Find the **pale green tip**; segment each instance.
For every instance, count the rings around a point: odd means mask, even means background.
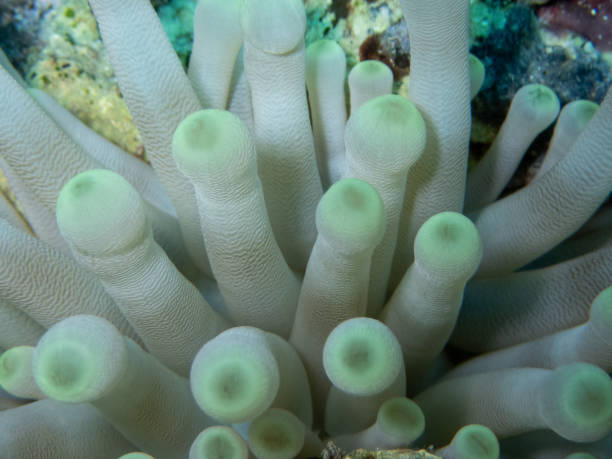
[[[589,453],[583,452],[578,452],[569,455],[564,459],[597,459],[596,457]]]
[[[214,426],[206,429],[197,436],[192,445],[189,452],[189,459],[248,459],[249,453],[247,444],[239,434],[231,428],[226,426]]]
[[[59,401],[76,403],[93,401],[103,396],[125,372],[128,364],[127,350],[124,339],[115,327],[104,319],[95,316],[77,315],[66,319],[51,327],[40,339],[35,349],[32,364],[35,381],[41,390],[49,397]]]
[[[442,280],[466,280],[474,274],[482,258],[482,243],[478,232],[474,224],[462,214],[454,212],[442,212],[431,217],[422,225],[417,234],[414,243],[415,263],[422,267],[433,276],[437,276]]]
[[[612,426],[612,381],[606,372],[596,366],[584,363],[573,363],[557,368],[553,373],[549,387],[544,390],[540,403],[542,413],[550,428],[563,437],[572,441],[582,442],[597,441],[609,433]]]
[[[174,133],[172,145],[173,154],[179,168],[185,175],[196,182],[200,179],[207,181],[220,176],[231,182],[233,177],[240,177],[247,172],[255,174],[256,166],[255,154],[246,128],[240,119],[228,111],[212,109],[192,113],[181,122]]]
[[[344,75],[346,66],[346,57],[343,49],[336,41],[330,40],[317,40],[308,46],[306,53],[306,78],[307,84],[311,84],[314,79],[318,76],[337,75]]]
[[[334,386],[347,393],[362,396],[374,395],[383,391],[393,383],[403,369],[403,361],[400,345],[390,329],[377,320],[362,317],[344,321],[331,332],[326,341],[323,352],[323,361],[325,372]]]
[[[405,397],[396,397],[386,401],[380,406],[377,416],[377,422],[383,432],[390,437],[398,440],[407,445],[413,442],[424,432],[425,426],[425,420],[424,415],[420,407],[413,401]]]
[[[457,459],[495,459],[499,458],[500,452],[499,442],[495,434],[487,426],[473,424],[462,427],[456,434],[451,444],[455,454],[453,457]]]
[[[206,414],[224,423],[239,423],[251,420],[265,411],[269,407],[276,396],[280,378],[276,361],[268,348],[260,343],[260,336],[243,336],[238,333],[229,333],[239,329],[230,329],[206,344],[197,354],[192,365],[190,378],[192,392],[197,403]],[[251,327],[240,327],[248,333]]]
[[[305,436],[305,428],[302,422],[293,414],[283,409],[272,408],[258,418],[254,420],[249,428],[248,435],[248,444],[253,454],[259,459],[288,459],[296,457],[303,447]]]
[[[519,89],[513,98],[510,111],[517,111],[523,122],[531,128],[539,131],[543,130],[555,120],[560,110],[560,103],[558,97],[551,89],[546,86],[538,84],[531,84],[523,86]]]
[[[347,134],[347,150],[349,146],[349,140],[353,144],[358,143],[351,148],[353,155],[360,154],[360,161],[373,167],[387,166],[404,173],[420,156],[425,148],[426,136],[426,128],[424,120],[421,114],[414,104],[405,98],[395,94],[388,94],[379,96],[369,100],[359,107],[350,117],[346,128]]]
[[[356,82],[376,80],[385,80],[383,81],[393,80],[393,76],[392,72],[388,66],[377,60],[366,60],[360,62],[354,66],[350,73],[350,79]]]
[[[110,255],[124,252],[141,242],[148,232],[144,205],[137,191],[121,176],[111,171],[103,169],[94,169],[80,173],[67,182],[62,189],[58,198],[56,211],[58,226],[63,237],[80,252],[89,255]]]
[[[321,236],[334,248],[344,253],[360,253],[374,248],[381,241],[385,228],[385,217],[383,204],[379,194],[373,187],[363,180],[350,178],[340,180],[329,188],[322,198],[318,206],[316,216],[316,226]]]
[[[19,385],[24,381],[32,379],[32,368],[31,363],[34,346],[17,346],[7,350],[0,355],[0,386],[11,394],[15,393],[15,389],[19,390]]]
[[[132,452],[123,455],[118,458],[119,459],[155,459],[154,457],[146,453],[142,452]]]
[[[306,18],[304,6],[301,0],[244,0],[241,18],[241,22],[246,40],[256,47],[268,53],[275,54],[285,54],[296,48],[303,40],[306,27]]]
[[[587,100],[576,100],[565,105],[561,111],[559,122],[562,122],[573,130],[580,132],[584,129],[599,109],[599,105],[594,102]]]

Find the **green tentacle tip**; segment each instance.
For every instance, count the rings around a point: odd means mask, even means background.
[[[331,332],[325,344],[323,352],[323,360],[325,371],[334,385],[345,392],[363,396],[376,394],[384,390],[395,381],[403,367],[401,349],[397,340],[391,331],[383,324],[376,320],[368,318],[355,318],[343,322]]]
[[[253,419],[269,408],[277,394],[280,378],[276,361],[267,347],[266,342],[260,331],[249,327],[238,327],[226,331],[207,343],[196,356],[192,365],[190,378],[192,392],[197,403],[208,415],[222,422],[231,423],[245,422]]]
[[[220,420],[228,422],[241,422],[243,416],[251,412],[260,411],[266,403],[262,403],[264,394],[259,391],[263,381],[270,379],[266,372],[267,368],[262,368],[254,362],[250,362],[242,359],[221,358],[216,361],[210,363],[208,371],[204,374],[198,386],[193,389],[197,392],[196,397],[200,399],[208,414]]]
[[[381,74],[388,75],[392,73],[388,66],[381,62],[377,60],[367,60],[360,62],[354,67],[352,72],[359,76],[365,76],[369,77],[373,75]]]
[[[97,371],[95,357],[78,343],[68,340],[57,340],[56,342],[48,344],[41,353],[39,357],[36,372],[36,381],[42,391],[50,397],[62,401],[69,402],[79,400],[84,392],[94,383]]]
[[[418,264],[432,271],[447,273],[451,276],[462,278],[471,276],[477,268],[482,257],[482,243],[478,232],[474,224],[464,215],[454,212],[441,212],[429,218],[418,231],[414,245],[415,259]]]
[[[31,358],[34,348],[31,346],[18,346],[9,349],[0,355],[0,386],[11,392],[12,387],[21,380],[22,375],[29,373],[29,367],[31,364]]]
[[[117,459],[154,459],[153,456],[143,452],[133,452],[122,455]]]
[[[351,253],[359,253],[373,248],[380,240],[384,233],[385,224],[383,203],[376,189],[363,180],[350,178],[337,181],[324,195],[320,202],[317,210],[316,221],[318,231],[331,245],[341,251]]]
[[[145,209],[139,194],[123,177],[111,171],[103,169],[92,169],[76,175],[64,185],[58,197],[56,211],[58,226],[63,237],[82,253],[96,255],[122,252],[142,240],[147,230]],[[114,231],[117,227],[121,231]]]
[[[379,409],[377,417],[377,422],[385,433],[390,436],[398,439],[407,444],[417,439],[423,432],[425,428],[425,420],[424,415],[420,407],[413,401],[405,397],[395,397],[384,402]]]
[[[274,408],[269,410],[261,416],[253,421],[249,429],[248,436],[248,442],[252,452],[259,459],[280,459],[296,457],[304,445],[305,428],[301,421],[294,415],[288,411],[282,409]]]
[[[241,22],[246,41],[267,53],[274,54],[285,54],[296,48],[303,40],[306,27],[306,16],[302,0],[244,0],[241,18]]]
[[[195,112],[183,119],[175,131],[173,138],[173,150],[176,157],[183,161],[221,161],[224,156],[218,151],[225,152],[230,149],[227,145],[228,141],[232,145],[237,133],[241,133],[243,129],[242,123],[238,117],[225,110],[208,109]]]
[[[76,315],[63,320],[52,327],[41,337],[34,351],[32,363],[34,378],[41,391],[51,398],[61,401],[76,403],[93,401],[105,395],[124,374],[128,363],[128,352],[124,338],[114,326],[100,317],[84,315]]]
[[[534,122],[542,125],[542,129],[552,122],[558,116],[560,109],[560,103],[556,93],[546,86],[538,84],[531,84],[521,87],[514,97],[513,105],[522,107],[521,114],[527,118],[524,122]]]
[[[452,446],[455,452],[456,459],[498,459],[500,452],[499,442],[495,434],[487,426],[473,424],[462,427],[456,434],[452,441]]]
[[[249,455],[247,444],[237,432],[231,428],[226,426],[214,426],[206,429],[197,436],[192,445],[189,454],[189,459],[248,459]]]
[[[545,415],[547,416],[552,429],[565,438],[574,441],[595,441],[600,439],[608,433],[612,427],[612,381],[607,373],[594,365],[579,362],[562,366],[554,370],[551,389],[546,392],[543,399],[548,410]]]

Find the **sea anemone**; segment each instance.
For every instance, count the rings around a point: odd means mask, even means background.
[[[557,95],[542,85],[529,85],[518,91],[498,135],[484,158],[467,174],[471,117],[470,101],[482,81],[482,66],[468,54],[468,0],[400,0],[412,42],[409,98],[391,94],[390,73],[382,63],[365,63],[351,72],[349,114],[345,102],[345,54],[335,42],[323,41],[304,47],[306,17],[301,0],[200,0],[195,11],[195,41],[188,71],[184,72],[148,0],[90,0],[122,93],[142,137],[152,169],[91,132],[40,91],[28,90],[6,63],[0,70],[0,162],[28,223],[7,203],[2,204],[0,226],[0,384],[19,400],[4,394],[0,421],[0,458],[113,458],[136,450],[161,458],[270,458],[317,456],[328,438],[344,449],[434,446],[444,458],[497,458],[508,440],[508,451],[516,451],[516,437],[533,432],[528,452],[563,451],[557,457],[579,451],[599,451],[612,429],[612,245],[609,207],[601,207],[612,189],[612,90],[599,108],[586,102],[562,110],[543,170],[527,187],[499,198],[529,143],[558,117]],[[463,363],[456,349],[481,354]],[[557,437],[538,436],[544,428]]]

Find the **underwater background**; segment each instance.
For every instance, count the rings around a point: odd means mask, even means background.
[[[484,153],[504,118],[513,95],[523,85],[531,83],[545,84],[556,93],[562,105],[577,99],[586,99],[600,103],[612,81],[612,0],[471,0],[471,52],[483,61],[487,72],[483,86],[472,104],[472,154]],[[98,33],[97,26],[86,0],[3,0],[0,4],[0,46],[31,86],[44,90],[92,128],[127,151],[141,157],[145,154],[139,135],[122,100]],[[402,93],[403,78],[409,74],[410,49],[407,31],[397,0],[305,0],[307,19],[306,45],[322,38],[338,41],[347,54],[347,73],[360,60],[377,59],[389,65],[394,72],[396,91]],[[154,5],[168,35],[184,66],[188,63],[193,38],[193,16],[196,0],[153,0]],[[531,147],[509,187],[509,191],[523,186],[536,171],[539,157],[544,152],[552,133],[552,125]]]

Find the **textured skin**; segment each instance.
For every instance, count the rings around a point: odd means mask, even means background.
[[[568,153],[572,145],[583,131],[586,127],[599,107],[596,103],[586,100],[576,100],[565,105],[560,113],[547,151],[543,161],[536,174],[535,179],[540,177],[549,170]]]
[[[198,291],[175,267],[161,248],[155,243],[149,232],[148,236],[130,250],[123,253],[108,256],[90,257],[75,251],[74,256],[82,265],[96,273],[107,291],[133,326],[151,353],[167,366],[182,375],[187,375],[192,361],[199,348],[207,341],[229,326],[229,323],[214,312]]]
[[[564,458],[575,459],[568,456],[573,453],[586,452],[592,454],[596,458],[605,458],[612,449],[612,436],[609,436],[597,442],[588,444],[573,442],[563,439],[558,435],[551,431],[538,431],[506,439],[501,444],[503,453],[503,457],[528,457],[531,459],[543,459]],[[577,459],[592,459],[590,458],[578,457]]]
[[[203,107],[208,108],[224,109],[227,107],[232,73],[237,56],[242,45],[242,30],[240,26],[240,12],[241,0],[225,0],[221,2],[214,0],[202,0],[197,3],[194,14],[194,36],[192,53],[189,61],[188,76]]]
[[[133,337],[137,336],[112,299],[93,274],[79,267],[75,261],[44,243],[13,227],[4,221],[0,221],[0,232],[3,241],[0,245],[0,296],[14,306],[20,309],[44,327],[49,327],[67,317],[78,314],[94,314],[109,320],[123,333]]]
[[[273,234],[271,225],[267,215],[261,183],[257,177],[255,152],[251,141],[244,129],[238,129],[232,137],[236,142],[235,149],[225,155],[225,163],[217,167],[199,168],[179,159],[181,167],[193,182],[198,202],[202,230],[215,276],[226,305],[232,318],[236,323],[253,326],[288,337],[292,326],[300,288],[299,281],[285,261]]]
[[[0,161],[9,183],[37,237],[53,246],[67,251],[65,242],[59,233],[55,219],[55,209],[57,197],[64,184],[75,175],[86,170],[101,167],[97,159],[86,153],[82,146],[68,135],[82,136],[88,139],[85,143],[104,157],[105,166],[118,168],[119,155],[129,156],[114,146],[108,151],[109,142],[99,137],[75,119],[78,128],[70,127],[66,132],[61,128],[62,122],[57,123],[0,67],[0,100],[4,101],[10,91],[11,98],[6,100],[6,106],[13,108],[0,113]],[[184,263],[185,256],[182,241],[176,235],[177,225],[172,216],[163,211],[163,197],[158,205],[149,204],[149,213],[155,228],[155,236],[177,263]],[[121,166],[120,170],[149,198],[156,199],[165,194],[146,165],[135,158],[129,157],[127,166]],[[60,107],[65,116],[75,118]],[[114,150],[116,157],[110,160]],[[49,98],[42,95],[44,101]]]
[[[425,421],[419,406],[409,399],[404,397],[395,397],[384,402],[378,410],[376,422],[362,431],[333,438],[334,443],[345,450],[351,450],[357,448],[361,448],[369,450],[384,449],[394,449],[409,446],[424,432]]]
[[[0,412],[0,443],[2,447],[0,458],[5,459],[25,458],[48,459],[105,459],[118,456],[137,449],[110,425],[94,408],[87,404],[67,404],[48,399],[34,402],[19,408]]]
[[[600,249],[606,246],[612,245],[612,215],[612,205],[604,205],[573,235],[547,253],[530,263],[525,269],[528,270],[538,269],[560,263],[565,262],[583,255]]]
[[[383,236],[384,228],[384,207],[379,195],[371,185],[356,179],[346,179],[335,184],[325,194],[317,209],[317,227],[319,234],[312,251],[303,281],[290,341],[300,354],[308,373],[316,413],[320,415],[324,412],[325,400],[330,384],[323,368],[322,355],[324,344],[330,332],[344,320],[365,315],[372,252]],[[355,206],[350,204],[361,201],[367,203]]]
[[[152,168],[142,161],[122,150],[90,129],[53,99],[40,90],[32,89],[29,92],[54,120],[82,149],[82,153],[91,156],[97,168],[98,163],[124,177],[146,200],[148,216],[152,223],[155,238],[175,264],[182,267],[188,267],[189,259],[186,253],[174,209],[166,192],[161,185]]]
[[[149,452],[157,459],[174,459],[187,456],[192,441],[204,428],[211,425],[211,420],[200,411],[193,401],[187,380],[178,376],[165,367],[130,340],[126,339],[129,357],[128,371],[116,383],[106,395],[92,403],[107,420],[129,440],[143,450]]]
[[[266,333],[265,337],[269,347],[274,357],[278,364],[280,379],[279,389],[276,396],[271,406],[287,410],[294,414],[305,425],[307,429],[311,429],[313,421],[313,410],[309,387],[307,374],[296,350],[286,341],[282,338],[272,333]]]
[[[310,45],[307,50],[306,71],[306,84],[308,91],[308,97],[318,168],[324,190],[341,178],[344,168],[344,130],[347,117],[344,86],[346,67],[346,57],[342,48],[335,42],[328,40],[321,40]]]
[[[360,396],[352,395],[342,391],[334,386],[331,387],[327,399],[325,413],[325,429],[331,436],[341,435],[366,429],[375,422],[380,405],[385,401],[394,397],[404,396],[406,392],[406,373],[402,367],[395,381],[385,390],[377,394],[369,396]]]
[[[573,146],[567,156],[543,177],[509,196],[486,207],[472,217],[483,239],[484,257],[477,275],[487,277],[510,272],[523,266],[548,251],[573,233],[588,219],[608,196],[612,188],[612,128],[612,88],[607,94],[598,111]]]
[[[41,90],[31,88],[28,92],[66,133],[88,154],[105,167],[123,176],[142,194],[143,198],[170,215],[174,215],[174,211],[166,192],[161,185],[151,167],[137,158],[127,153],[88,127],[52,98]]]
[[[316,206],[322,195],[322,187],[317,168],[312,134],[309,121],[305,85],[305,53],[303,40],[292,52],[281,55],[267,54],[249,43],[247,35],[245,45],[245,65],[251,92],[254,116],[254,130],[258,161],[258,171],[262,182],[267,209],[275,237],[290,267],[299,272],[303,272],[316,237],[315,218]]]
[[[415,242],[415,260],[402,279],[382,313],[380,318],[397,336],[402,348],[407,373],[410,377],[408,381],[409,393],[413,393],[416,387],[422,384],[422,379],[446,344],[454,327],[461,306],[464,289],[468,280],[474,273],[482,257],[482,247],[475,227],[466,217],[457,213],[445,212],[430,218],[420,229]]]
[[[239,117],[247,126],[250,132],[253,132],[253,117],[250,92],[243,59],[243,47],[238,56],[234,70],[230,99],[228,103],[228,110]]]
[[[421,408],[427,420],[425,435],[419,439],[425,443],[444,444],[449,442],[457,430],[466,424],[483,424],[490,428],[500,439],[540,429],[554,429],[562,428],[566,420],[563,411],[578,409],[564,401],[559,392],[570,378],[566,371],[570,365],[556,370],[529,368],[515,368],[484,373],[447,380],[433,386],[416,396],[414,400]],[[587,385],[576,384],[569,393],[595,398],[601,397],[602,402],[594,417],[598,417],[598,424],[609,422],[609,414],[612,391],[612,384],[608,376],[607,384],[595,390]],[[587,364],[573,364],[587,367],[591,370],[598,370],[605,379],[606,375],[598,369]],[[584,439],[575,441],[593,441],[603,437]],[[576,425],[574,435],[581,430]],[[598,428],[593,428],[591,433],[596,433]]]
[[[406,367],[410,375],[409,386],[414,387],[419,384],[436,357],[444,347],[454,327],[461,303],[465,280],[450,283],[446,285],[431,281],[430,274],[412,265],[409,269],[379,318],[396,334],[401,344]]]
[[[143,140],[148,155],[160,181],[168,193],[176,211],[188,252],[197,266],[205,272],[210,273],[200,229],[195,197],[191,186],[177,169],[171,154],[171,141],[173,132],[183,118],[201,108],[196,95],[153,9],[148,0],[92,0],[90,5],[96,17],[105,46],[123,96]],[[149,72],[144,69],[164,69],[158,72]]]
[[[151,397],[148,401],[147,399],[147,394],[141,395],[146,398],[142,399],[137,398],[145,391],[139,390],[138,391],[139,387],[135,384],[131,384],[131,388],[125,390],[124,395],[119,403],[123,405],[127,403],[135,403],[142,402],[142,405],[138,405],[135,407],[129,406],[124,409],[133,409],[135,410],[139,408],[143,405],[146,405],[149,400],[153,401],[156,397]],[[347,418],[351,421],[354,416],[353,408],[358,409],[362,407],[358,404],[362,400],[351,400],[349,406],[343,406],[342,411],[338,413],[338,423],[344,423]],[[452,407],[447,406],[441,409],[440,416],[440,422],[444,422],[449,415],[452,414],[451,409]],[[142,415],[140,419],[129,419],[129,423],[132,425],[137,425],[140,420],[143,419],[147,421],[151,419],[150,412],[142,414],[142,412],[140,412]],[[476,394],[476,399],[474,403],[477,406],[479,402],[485,395],[490,388],[485,386],[480,392]],[[156,72],[163,71],[165,68],[156,68],[153,67],[149,68],[143,68],[143,72],[150,72],[150,74],[155,74]],[[175,404],[172,400],[168,403],[173,405],[166,405],[177,410],[177,412],[180,416],[180,411],[184,408],[179,404]],[[150,282],[153,284],[157,283],[161,285],[154,285],[154,287],[159,288],[163,288],[162,284],[162,280],[157,281],[157,279],[152,278]],[[61,282],[61,277],[56,277],[56,273],[52,272],[48,275],[53,277],[51,278],[55,279],[58,284]],[[443,8],[439,8],[439,15],[446,12],[444,7],[452,3],[447,0]],[[152,42],[147,45],[155,48],[157,44],[158,44],[156,40],[148,40]],[[556,314],[553,309],[549,314],[549,321],[554,321],[555,318],[550,316]],[[172,431],[173,426],[169,427],[165,427],[160,428],[160,431]],[[251,356],[248,353],[248,347],[243,353],[247,359]],[[167,440],[163,433],[158,435],[161,439],[162,442]],[[121,233],[117,234],[110,235],[114,239],[119,238]],[[130,28],[130,25],[123,24],[122,27],[127,30]],[[151,94],[151,98],[157,100],[157,94]],[[130,7],[137,2],[128,2],[124,0],[126,4],[129,3]],[[147,271],[146,275],[151,274],[149,275],[153,276],[157,274]],[[194,402],[187,397],[185,400],[189,400],[186,404],[192,403]],[[237,220],[233,223],[240,226],[241,222]],[[445,49],[445,45],[439,46],[439,50]],[[125,43],[122,46],[130,47],[130,43]],[[477,329],[476,331],[471,333],[477,334],[482,331]],[[168,93],[169,95],[173,88],[167,88]],[[518,221],[520,220],[520,216],[515,216],[515,220]],[[267,266],[263,266],[259,268],[264,271]],[[226,343],[225,342],[226,346],[231,346],[233,343]],[[143,377],[148,377],[148,373],[143,372],[141,373],[145,373]],[[345,239],[349,239],[351,235],[347,234]],[[149,62],[149,65],[155,65],[155,62]],[[574,280],[570,278],[566,280],[570,282]],[[22,141],[27,142],[29,139],[22,139]],[[495,407],[491,410],[494,415]],[[436,400],[443,404],[444,401]],[[452,105],[452,101],[449,101],[449,105]],[[430,2],[431,5],[435,5],[435,3]],[[22,264],[23,260],[15,260],[21,262]],[[141,28],[140,30],[141,34],[143,31]],[[221,215],[221,209],[218,215]],[[152,411],[156,410],[155,406]],[[272,78],[272,77],[268,75],[268,78]],[[227,215],[223,216],[227,219]],[[158,326],[160,329],[164,327]],[[148,32],[144,31],[145,35]],[[519,290],[521,285],[518,285]],[[158,116],[163,117],[161,114]],[[33,435],[29,432],[30,436]],[[433,43],[436,40],[432,40]],[[181,314],[178,311],[177,314]],[[22,426],[22,430],[25,430]],[[165,110],[166,107],[162,108]],[[289,136],[291,134],[286,134]],[[496,228],[499,230],[501,228]],[[147,288],[149,285],[147,283]],[[182,333],[181,331],[178,332]]]
[[[608,246],[567,262],[538,270],[521,272],[489,279],[475,280],[469,283],[466,289],[463,305],[451,341],[456,346],[467,351],[480,352],[494,350],[531,340],[587,321],[589,306],[597,294],[612,283],[612,246]]]
[[[389,67],[379,61],[371,60],[373,61],[363,61],[354,66],[351,70],[348,76],[348,81],[350,97],[350,108],[351,114],[356,111],[362,105],[369,100],[379,96],[391,94],[393,85],[393,74]]]
[[[20,345],[35,345],[38,340],[45,330],[41,325],[36,322],[29,316],[3,299],[0,299],[0,348],[8,349]]]
[[[364,316],[367,303],[367,290],[370,274],[370,263],[373,247],[364,253],[349,255],[339,253],[320,236],[315,242],[302,285],[294,325],[291,331],[290,342],[297,349],[308,372],[315,409],[315,413],[322,413],[330,383],[323,369],[322,356],[323,347],[330,332],[343,321],[355,317]]]
[[[0,111],[0,164],[36,235],[53,246],[65,249],[65,244],[59,233],[55,220],[55,206],[57,197],[62,186],[76,173],[95,167],[96,163],[86,156],[67,134],[54,123],[43,110],[11,76],[0,66],[0,103],[4,109]]]
[[[522,367],[555,368],[562,365],[574,362],[586,362],[597,366],[608,372],[612,371],[612,327],[609,320],[607,321],[591,317],[587,323],[537,339],[476,357],[450,371],[446,376],[453,377],[512,367]]]
[[[367,312],[368,316],[375,317],[379,314],[385,302],[393,255],[396,244],[405,190],[406,178],[410,169],[424,152],[426,136],[424,119],[414,105],[397,95],[388,95],[367,102],[351,115],[345,130],[346,160],[346,177],[355,177],[363,180],[372,185],[379,193],[384,205],[386,224],[383,238],[376,247],[372,256]]]
[[[0,193],[0,218],[6,221],[24,232],[31,233],[31,230],[19,213],[18,213],[13,205],[4,194],[5,193]]]
[[[545,86],[532,84],[522,87],[514,96],[508,113],[493,142],[486,154],[470,171],[467,178],[465,208],[467,212],[478,209],[496,200],[512,177],[522,158],[533,140],[555,120],[560,108],[560,103],[554,92]]]
[[[418,107],[425,120],[427,131],[427,143],[424,153],[411,170],[408,176],[406,194],[391,278],[391,288],[395,287],[412,261],[412,245],[419,227],[433,214],[443,211],[462,211],[464,197],[471,121],[470,110],[470,81],[468,61],[468,46],[469,0],[401,0],[400,4],[407,22],[411,46],[410,100]]]

